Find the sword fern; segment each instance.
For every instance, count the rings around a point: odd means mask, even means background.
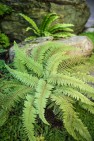
[[[0,93],[0,125],[2,126],[8,116],[8,112],[11,111],[12,106],[15,106],[15,102],[19,102],[22,98],[24,101],[24,105],[22,118],[23,120],[23,125],[30,141],[37,141],[37,138],[35,137],[34,130],[34,125],[36,124],[36,120],[37,116],[46,124],[50,125],[49,124],[45,117],[45,110],[49,101],[52,103],[55,102],[55,103],[60,110],[61,116],[61,118],[64,124],[64,126],[70,135],[71,135],[77,140],[88,141],[92,141],[92,139],[90,135],[88,130],[79,118],[79,114],[75,112],[75,104],[77,101],[79,105],[84,109],[94,114],[94,104],[92,100],[94,100],[94,88],[87,84],[87,82],[93,81],[91,82],[94,83],[94,79],[91,75],[90,77],[85,74],[83,77],[87,77],[85,82],[84,79],[80,77],[80,72],[76,77],[74,72],[68,73],[65,66],[65,69],[61,72],[59,72],[60,64],[65,61],[66,62],[70,60],[68,59],[75,59],[70,56],[67,56],[66,52],[69,48],[64,45],[60,44],[56,44],[56,42],[50,42],[45,44],[44,44],[35,48],[33,48],[31,56],[27,56],[25,52],[20,49],[16,43],[15,44],[15,54],[14,65],[15,69],[12,69],[6,65],[7,70],[8,70],[15,79],[14,79],[10,81],[2,81],[0,85],[1,88]],[[21,65],[23,69],[20,68],[19,61]],[[81,75],[82,77],[82,72]],[[66,73],[65,72],[66,69]]]

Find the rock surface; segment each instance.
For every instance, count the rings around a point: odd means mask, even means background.
[[[92,27],[90,27],[88,28],[83,32],[94,32],[94,28]]]
[[[38,25],[41,23],[42,19],[47,13],[52,12],[58,13],[56,14],[60,16],[59,22],[63,23],[70,23],[74,24],[74,31],[77,33],[81,32],[83,30],[84,26],[88,19],[90,15],[90,12],[88,7],[86,3],[86,0],[53,0],[23,0],[7,0],[4,2],[4,0],[1,0],[1,1],[9,6],[11,6],[13,10],[11,14],[5,15],[0,21],[0,25],[1,31],[6,33],[10,38],[12,41],[15,40],[19,42],[25,39],[28,35],[33,34],[31,33],[27,33],[25,30],[26,27],[29,26],[30,26],[23,18],[19,16],[19,13],[23,13],[29,16],[33,19],[35,20]]]
[[[66,39],[61,39],[54,41],[52,37],[45,37],[39,38],[32,42],[33,41],[26,42],[28,41],[20,43],[19,46],[20,47],[24,49],[25,47],[26,51],[26,52],[29,56],[32,50],[32,48],[33,48],[46,43],[49,41],[55,42],[58,43],[62,43],[62,48],[65,44],[67,46],[71,46],[75,48],[76,49],[72,51],[68,51],[67,54],[70,55],[75,56],[73,57],[77,56],[75,57],[80,56],[89,56],[92,52],[94,48],[92,41],[87,37],[85,36],[76,36]],[[9,53],[10,61],[12,61],[14,57],[15,51],[14,53],[14,49],[15,48],[11,47]]]

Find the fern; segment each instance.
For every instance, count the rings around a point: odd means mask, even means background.
[[[13,80],[5,80],[1,79],[0,89],[0,118],[1,126],[3,125],[6,120],[8,116],[9,111],[11,111],[11,108],[15,106],[15,102],[20,102],[18,101],[24,100],[24,105],[22,118],[23,120],[23,125],[30,141],[38,141],[36,140],[40,138],[35,136],[34,129],[36,122],[37,117],[39,117],[45,124],[49,124],[45,116],[45,112],[48,103],[52,103],[50,104],[55,107],[54,110],[55,115],[56,115],[62,120],[67,131],[74,139],[84,141],[84,140],[88,141],[92,141],[91,137],[87,129],[80,119],[79,118],[78,114],[75,109],[76,109],[75,105],[76,101],[80,107],[94,114],[94,102],[91,100],[94,100],[94,88],[90,86],[87,82],[94,82],[94,78],[93,77],[86,74],[80,73],[76,75],[72,68],[73,68],[76,64],[73,57],[70,58],[67,54],[67,51],[70,51],[71,47],[68,50],[68,46],[63,45],[61,44],[57,44],[53,41],[45,44],[45,43],[41,46],[35,47],[32,51],[31,56],[27,56],[25,52],[25,50],[21,50],[16,43],[14,44],[15,48],[15,52],[14,67],[17,70],[12,69],[6,65],[7,70],[10,72],[13,77]],[[44,26],[46,26],[45,23]],[[69,63],[67,62],[70,61]],[[20,66],[21,63],[21,68]],[[65,69],[64,67],[65,64]],[[52,104],[55,103],[54,105]],[[72,63],[72,67],[71,66]]]
[[[44,112],[44,108],[46,108],[47,99],[48,99],[51,93],[51,89],[53,88],[51,85],[47,84],[46,83],[44,80],[40,79],[38,85],[36,89],[35,98],[35,104],[40,118],[44,123],[48,124],[48,123],[45,119],[44,114],[45,110]]]
[[[20,12],[20,16],[21,16],[32,25],[33,28],[32,29],[34,28],[34,32],[35,31],[37,32],[35,33],[39,35],[39,30],[36,24],[32,19],[25,15],[21,13]]]
[[[30,95],[27,95],[26,98],[25,104],[24,105],[25,107],[23,111],[23,121],[25,129],[28,135],[30,141],[36,141],[36,139],[34,135],[34,126],[36,115],[36,113],[37,115],[36,110],[33,105],[34,101],[34,97]]]
[[[73,33],[73,29],[71,29],[73,26],[73,24],[56,24],[52,25],[52,23],[58,19],[60,17],[55,14],[57,13],[51,13],[47,15],[46,15],[43,20],[40,26],[38,27],[34,21],[30,18],[27,16],[23,14],[20,14],[20,16],[22,16],[31,26],[32,27],[27,27],[26,31],[32,30],[33,31],[35,35],[33,36],[29,36],[31,37],[26,38],[26,40],[33,39],[37,37],[46,36],[52,36],[56,38],[67,37],[69,37],[75,35],[71,33]]]
[[[77,140],[78,140],[78,141],[83,139],[84,140],[92,141],[91,137],[87,129],[83,124],[81,120],[79,119],[77,114],[74,110],[74,108],[70,101],[70,99],[68,97],[64,96],[60,97],[62,96],[57,96],[53,95],[55,96],[51,96],[53,102],[54,100],[58,106],[59,105],[61,110],[63,111],[63,115],[61,116],[63,116],[63,120],[65,127],[69,133],[70,134]],[[77,135],[80,134],[80,136]],[[81,135],[81,139],[80,137]]]

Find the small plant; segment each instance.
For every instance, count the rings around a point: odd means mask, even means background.
[[[6,37],[8,36],[3,33],[0,33],[0,53],[5,52],[7,48],[8,48],[10,44],[9,39],[10,38]]]
[[[33,31],[35,35],[33,36],[28,37],[27,40],[30,39],[37,38],[35,37],[48,36],[53,36],[54,38],[58,38],[65,37],[63,38],[69,37],[75,35],[71,32],[73,32],[73,28],[72,30],[73,24],[65,24],[57,23],[52,25],[53,22],[59,18],[60,17],[55,14],[55,13],[52,13],[48,14],[48,15],[44,17],[43,21],[39,27],[38,27],[34,21],[30,18],[27,16],[23,14],[19,14],[32,26],[30,27],[29,27],[25,30],[27,31],[31,30]]]
[[[92,76],[88,75],[83,75],[83,77],[79,77],[80,73],[76,75],[78,76],[72,75],[75,73],[70,73],[64,70],[60,73],[58,69],[61,63],[65,61],[70,61],[68,60],[72,57],[67,56],[66,51],[69,51],[69,47],[64,46],[64,44],[62,47],[62,43],[58,44],[55,43],[57,42],[50,42],[32,49],[32,56],[27,56],[25,52],[18,48],[17,44],[15,44],[15,52],[14,67],[17,69],[12,69],[6,65],[7,70],[8,70],[15,79],[7,81],[6,80],[2,81],[1,79],[0,88],[0,126],[2,126],[5,122],[8,117],[8,114],[10,110],[11,112],[11,108],[15,106],[15,102],[24,101],[23,113],[22,117],[23,121],[23,125],[30,141],[37,141],[37,137],[34,136],[34,126],[36,123],[37,116],[38,117],[46,124],[49,125],[49,124],[45,117],[45,112],[46,106],[50,103],[57,108],[60,114],[60,118],[63,122],[64,126],[69,134],[76,140],[80,141],[92,141],[92,139],[87,129],[83,123],[82,122],[78,115],[79,115],[75,110],[76,106],[75,108],[76,103],[85,110],[86,110],[94,114],[94,104],[92,100],[94,100],[94,88],[87,84],[87,82],[91,82],[94,83],[94,79]],[[56,115],[57,117],[57,112],[54,112]]]
[[[9,14],[12,10],[10,7],[1,3],[0,4],[0,16],[4,15],[5,14]]]

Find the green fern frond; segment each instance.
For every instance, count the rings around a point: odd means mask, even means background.
[[[58,96],[52,95],[51,97],[53,102],[54,100],[58,106],[59,104],[60,109],[63,111],[63,115],[61,116],[63,116],[63,120],[65,128],[66,128],[70,135],[72,135],[75,139],[79,141],[80,140],[92,141],[92,139],[87,129],[79,118],[77,113],[74,111],[74,107],[73,106],[70,102],[68,97],[64,96]],[[81,135],[81,139],[80,137]]]
[[[40,30],[43,31],[47,31],[50,26],[54,20],[55,21],[57,18],[58,20],[58,17],[56,13],[51,13],[46,16],[45,17],[41,25]]]
[[[25,132],[26,131],[30,141],[36,141],[36,139],[34,135],[34,126],[36,115],[37,115],[36,110],[33,105],[34,101],[34,97],[30,95],[27,95],[26,98],[26,100],[24,104],[25,107],[24,108],[22,117],[23,115],[23,123],[25,128]]]
[[[46,64],[47,64],[46,69],[47,73],[50,73],[48,74],[52,73],[56,74],[59,66],[60,64],[60,62],[61,64],[63,60],[66,60],[70,58],[70,56],[65,55],[65,52],[59,52],[51,56],[51,58],[49,58]],[[54,60],[54,61],[53,62],[53,60]]]
[[[10,111],[11,107],[15,106],[15,102],[19,102],[21,97],[23,99],[24,99],[26,95],[26,94],[31,93],[32,89],[29,87],[27,87],[23,85],[18,85],[20,86],[15,89],[14,90],[14,91],[9,94],[5,95],[3,99],[3,103],[2,108],[3,110],[7,110]]]
[[[94,89],[90,86],[87,84],[86,84],[82,81],[81,80],[74,77],[69,76],[67,75],[61,74],[57,73],[59,74],[53,74],[49,75],[49,77],[47,81],[52,84],[55,84],[65,86],[69,86],[70,88],[70,86],[74,88],[76,88],[81,91],[82,91],[85,96],[86,94],[88,98],[90,98],[94,99]]]
[[[94,114],[94,106],[85,104],[86,103],[80,103],[80,106],[84,109],[88,111],[92,114]]]
[[[17,59],[19,59],[19,61],[22,61],[20,62],[28,67],[28,69],[35,71],[33,72],[35,73],[39,76],[41,76],[43,71],[42,65],[35,61],[30,57],[27,56],[25,52],[20,49],[16,43],[15,42],[14,46]]]
[[[44,56],[44,55],[50,48],[53,44],[52,42],[46,42],[48,43],[44,43],[43,45],[35,47],[32,51],[32,57],[34,60],[40,62],[38,63],[42,63]]]
[[[15,67],[18,71],[27,73],[27,71],[25,65],[21,63],[21,62],[15,55],[14,61],[14,65]]]
[[[58,88],[55,92],[55,93],[59,94],[57,93],[63,94],[70,97],[76,99],[74,100],[81,101],[83,103],[93,106],[94,106],[94,103],[91,101],[85,96],[80,92],[79,92],[76,90],[70,87],[62,87],[64,88],[60,88],[60,93]]]
[[[39,29],[36,24],[32,19],[25,15],[21,13],[20,12],[20,16],[22,16],[25,20],[29,22],[34,29],[35,29],[37,34],[39,35],[39,31],[40,33]]]
[[[49,124],[46,120],[44,116],[46,106],[47,100],[49,97],[51,93],[51,89],[54,87],[52,86],[51,85],[46,83],[43,79],[40,79],[37,86],[35,96],[35,105],[40,118],[45,124]]]
[[[72,32],[74,31],[70,28],[74,26],[73,24],[56,24],[52,26],[51,27],[49,30],[49,32],[54,33],[56,33],[58,31],[68,31]]]
[[[73,73],[71,74],[77,78],[81,79],[82,81],[87,82],[94,83],[94,76],[92,76],[88,73],[89,74],[85,73],[75,72],[77,73]]]
[[[38,80],[38,78],[37,77],[33,77],[32,75],[27,73],[23,73],[19,71],[14,70],[10,68],[6,65],[7,70],[12,74],[14,78],[15,78],[24,84],[28,86],[33,87],[37,84]]]
[[[43,45],[36,47],[32,50],[32,57],[34,60],[40,62],[38,63],[43,63],[45,61],[46,63],[49,57],[50,59],[50,57],[58,52],[64,52],[65,51],[66,52],[72,50],[74,50],[74,48],[70,46],[71,47],[67,46],[66,46],[59,42],[60,43],[54,42],[56,41],[50,42],[51,41],[48,42],[43,44]]]

